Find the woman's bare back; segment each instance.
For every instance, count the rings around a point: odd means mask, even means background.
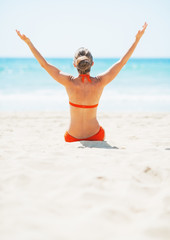
[[[70,83],[66,88],[67,93],[69,97],[70,102],[75,104],[91,106],[92,105],[98,104],[103,90],[103,88],[99,78],[95,77],[90,77],[91,82],[90,83],[86,77],[85,78],[83,83],[82,80],[80,76],[79,76],[75,78],[71,77]],[[98,123],[96,115],[97,113],[97,107],[91,108],[84,108],[72,106],[70,104],[70,114],[71,116],[70,125],[68,130],[69,134],[75,137],[80,139],[89,137],[95,134],[99,131],[100,127],[99,123]]]

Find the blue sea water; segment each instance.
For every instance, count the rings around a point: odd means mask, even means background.
[[[122,112],[170,112],[170,59],[135,59],[131,58],[116,78],[109,84],[105,88],[99,104],[99,111]],[[68,97],[64,88],[64,87],[51,78],[41,67],[35,59],[31,58],[0,58],[0,111],[32,111],[36,110],[47,111],[69,110]],[[73,66],[73,59],[69,58],[54,59],[50,58],[46,60],[57,67],[64,72],[72,74],[74,76],[78,75],[76,70]],[[94,76],[107,70],[107,69],[119,59],[103,58],[98,58],[93,60],[95,63],[91,70],[91,76]]]

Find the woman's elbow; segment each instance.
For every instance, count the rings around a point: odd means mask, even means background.
[[[40,64],[42,68],[46,68],[48,64],[46,61],[41,62]]]
[[[120,60],[120,65],[122,69],[127,62],[127,59],[123,58]]]

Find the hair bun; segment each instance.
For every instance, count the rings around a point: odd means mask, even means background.
[[[74,59],[74,62],[76,66],[79,73],[82,74],[86,74],[88,71],[89,73],[93,62],[93,58],[89,50],[83,47],[81,48],[80,48],[76,51]]]
[[[82,60],[78,63],[77,68],[79,69],[83,71],[84,71],[90,67],[91,67],[91,64],[89,60]]]

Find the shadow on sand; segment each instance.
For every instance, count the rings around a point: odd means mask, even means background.
[[[111,146],[108,142],[107,144],[107,141],[81,141],[79,142],[83,145],[78,147],[79,148],[98,148],[113,149],[119,149],[119,148],[115,146]]]

